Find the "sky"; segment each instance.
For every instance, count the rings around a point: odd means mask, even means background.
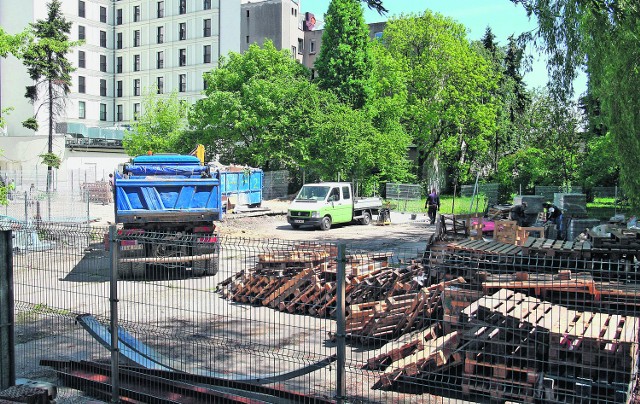
[[[508,0],[383,0],[383,5],[390,11],[383,16],[365,6],[364,5],[366,23],[385,21],[390,17],[399,15],[403,13],[420,13],[427,9],[452,18],[467,27],[469,40],[479,40],[484,34],[488,25],[490,26],[499,45],[506,45],[509,35],[516,37],[523,32],[534,30],[537,26],[535,19],[529,20],[522,6],[517,6]],[[533,59],[532,71],[524,74],[524,80],[529,88],[545,86],[548,80],[546,65],[546,60],[532,49],[528,49],[527,54],[531,55]],[[314,13],[317,20],[321,22],[331,0],[300,0],[301,11]],[[576,95],[584,92],[586,85],[586,77],[582,75],[575,81]]]

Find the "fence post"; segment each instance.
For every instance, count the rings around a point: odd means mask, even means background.
[[[111,270],[110,279],[110,321],[111,343],[111,378],[112,386],[111,402],[115,403],[119,403],[119,359],[118,336],[118,299],[117,280],[118,276],[117,272],[118,256],[117,233],[116,226],[112,224],[109,228],[110,270]]]
[[[345,244],[338,244],[337,257],[337,281],[336,317],[337,327],[336,340],[337,348],[336,352],[337,358],[336,402],[340,404],[344,403],[346,398],[346,377],[345,373],[346,359],[346,305],[345,301],[346,277],[346,267]]]
[[[0,331],[0,390],[5,390],[15,384],[15,357],[14,334],[14,307],[13,282],[12,231],[8,230],[6,231],[0,231]]]

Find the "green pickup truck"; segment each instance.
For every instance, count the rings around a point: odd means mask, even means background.
[[[357,198],[353,196],[351,183],[341,182],[326,182],[321,183],[305,184],[291,203],[288,210],[287,219],[289,224],[295,229],[305,226],[314,226],[324,230],[329,230],[333,224],[351,223],[356,221],[366,225],[370,223],[373,215],[378,215],[382,207],[382,201],[379,197]]]

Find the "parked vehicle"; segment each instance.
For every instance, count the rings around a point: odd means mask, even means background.
[[[326,182],[324,183],[305,184],[291,203],[288,210],[287,219],[289,224],[295,229],[307,225],[316,226],[323,230],[329,230],[333,224],[351,223],[356,221],[366,225],[370,224],[373,215],[378,215],[383,205],[382,201],[379,197],[361,198],[354,197],[351,184],[344,182]]]
[[[218,169],[219,176],[221,181],[221,190],[224,202],[231,197],[234,205],[244,205],[250,207],[257,207],[261,206],[263,198],[263,180],[264,174],[262,170],[257,168],[235,166],[223,166]]]
[[[213,275],[218,272],[219,244],[214,222],[223,218],[220,178],[195,156],[177,155],[147,155],[135,157],[131,163],[122,165],[114,175],[115,220],[120,226],[118,271],[121,277],[142,277],[148,269],[167,268],[189,269],[194,276]]]

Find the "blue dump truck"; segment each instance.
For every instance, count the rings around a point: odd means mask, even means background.
[[[219,242],[214,222],[222,219],[223,212],[220,176],[194,156],[160,154],[135,157],[132,162],[120,166],[114,176],[113,186],[115,206],[115,219],[120,227],[118,241],[119,254],[118,273],[121,278],[143,278],[149,270],[178,268],[191,272],[192,276],[214,275],[218,272],[219,256]]]

